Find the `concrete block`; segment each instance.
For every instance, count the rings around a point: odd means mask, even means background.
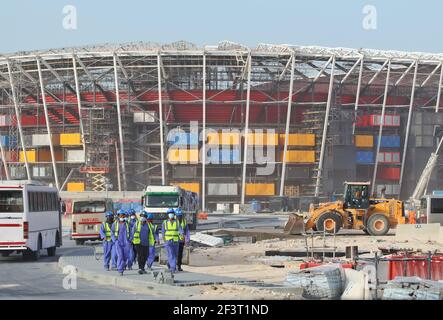
[[[434,223],[430,224],[408,224],[398,225],[396,230],[395,241],[407,241],[416,240],[425,242],[432,241],[441,241],[440,231],[441,227],[439,223]]]
[[[195,233],[197,234],[191,235],[190,240],[195,242],[199,243],[213,247],[223,246],[225,244],[224,243],[223,239],[209,235],[200,233]]]
[[[343,269],[345,276],[345,288],[340,300],[365,300],[365,291],[367,279],[367,274],[362,271],[358,271],[351,269],[345,268]]]

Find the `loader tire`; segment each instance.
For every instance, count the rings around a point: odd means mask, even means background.
[[[332,212],[326,212],[319,217],[316,222],[315,227],[318,231],[324,231],[324,227],[326,228],[326,232],[330,233],[334,233],[334,223],[335,221],[335,234],[339,231],[343,224],[342,218],[339,214]]]
[[[369,234],[373,236],[382,236],[386,234],[389,230],[390,228],[389,219],[383,214],[372,214],[368,219],[366,228]]]

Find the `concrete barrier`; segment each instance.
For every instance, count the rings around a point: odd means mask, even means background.
[[[410,241],[416,240],[426,242],[441,242],[443,239],[443,235],[441,235],[441,227],[439,223],[433,223],[429,224],[402,224],[397,226],[395,238],[396,241]]]

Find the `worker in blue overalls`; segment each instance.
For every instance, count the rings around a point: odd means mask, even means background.
[[[123,273],[126,268],[128,259],[128,250],[130,243],[130,230],[125,211],[123,210],[119,210],[118,213],[119,218],[118,221],[115,221],[111,229],[111,237],[115,247],[116,247],[117,259],[117,269],[120,275],[123,276]]]
[[[178,252],[179,246],[179,236],[183,234],[183,230],[178,222],[175,217],[175,210],[171,208],[167,210],[168,218],[167,220],[163,221],[162,226],[162,232],[163,238],[168,254],[168,267],[172,274],[176,272]]]
[[[100,237],[103,242],[103,246],[104,254],[103,256],[104,260],[104,266],[105,270],[109,271],[110,263],[112,258],[113,269],[116,265],[116,262],[114,265],[113,255],[113,251],[115,254],[114,244],[112,240],[111,233],[111,229],[114,222],[114,214],[112,211],[108,211],[105,213],[106,221],[102,223],[99,233],[100,233]]]
[[[183,271],[181,265],[182,267],[182,263],[184,247],[189,245],[190,239],[190,231],[189,226],[186,219],[184,217],[181,209],[177,208],[175,211],[177,220],[183,232],[183,235],[179,235],[179,246],[177,260],[177,270],[179,271]]]
[[[150,229],[153,238],[150,238],[148,254],[147,265],[148,270],[152,271],[152,266],[154,262],[156,254],[155,249],[155,245],[160,243],[159,242],[159,230],[158,226],[153,224],[154,215],[152,213],[148,213],[144,210],[143,213],[146,217],[147,215],[148,226]]]
[[[134,243],[131,241],[129,246],[128,249],[128,260],[127,264],[128,270],[132,270],[132,267],[135,262],[137,253],[136,252]],[[129,220],[129,225],[131,231],[137,222],[137,218],[136,213],[134,209],[130,209],[128,210]]]

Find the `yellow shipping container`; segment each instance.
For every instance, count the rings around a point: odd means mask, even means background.
[[[249,133],[248,136],[248,145],[272,145],[277,146],[279,138],[278,139],[278,134],[270,133]]]
[[[199,150],[197,149],[189,149],[191,150],[183,149],[170,149],[168,152],[168,160],[169,162],[190,163],[198,163],[199,159]]]
[[[60,134],[60,145],[65,145],[69,146],[76,145],[82,145],[81,136],[81,134],[79,133],[64,133]]]
[[[373,136],[371,135],[356,135],[355,138],[355,146],[358,147],[373,147],[374,145]]]
[[[289,163],[311,163],[315,162],[315,151],[311,150],[287,150],[286,157],[286,162]],[[283,153],[282,151],[281,156],[282,162],[283,160]]]
[[[275,195],[275,184],[269,183],[247,183],[246,186],[245,194],[248,196],[270,196]]]
[[[176,185],[185,190],[197,193],[198,195],[200,192],[200,183],[194,183],[190,182],[192,183],[174,183],[171,185]]]
[[[85,191],[85,184],[82,182],[71,182],[67,183],[67,191],[76,192],[81,192]]]
[[[30,163],[36,162],[36,151],[34,150],[26,150],[27,160]],[[21,151],[19,153],[19,162],[24,163],[25,161],[24,153],[25,152]]]
[[[315,138],[315,134],[298,134],[293,133],[288,135],[288,146],[315,146],[316,144]],[[280,144],[284,146],[285,140],[285,134],[280,134]]]

